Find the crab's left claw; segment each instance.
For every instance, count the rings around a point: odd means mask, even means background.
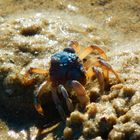
[[[89,96],[88,96],[86,91],[83,85],[79,82],[75,80],[72,80],[71,83],[71,85],[76,94],[77,98],[82,106],[86,106],[90,101]]]

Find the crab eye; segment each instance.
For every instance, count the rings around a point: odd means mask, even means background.
[[[64,51],[70,53],[75,53],[75,50],[72,48],[68,47],[63,50]]]

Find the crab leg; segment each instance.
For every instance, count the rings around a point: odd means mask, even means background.
[[[104,68],[102,62],[100,62],[104,59],[100,60],[102,59],[100,57],[96,59],[96,63],[95,64],[96,66],[100,66],[103,70],[103,73],[104,79],[107,83],[109,80],[109,73],[110,69],[106,69],[105,66]],[[105,63],[109,65],[108,66],[112,67],[107,63],[107,62]],[[104,60],[104,62],[105,62],[105,61]]]
[[[45,90],[48,85],[48,82],[46,81],[44,82],[40,85],[38,89],[34,94],[35,98],[34,99],[34,104],[37,111],[42,115],[43,115],[43,110],[40,103],[40,99]]]
[[[91,66],[89,69],[88,67],[88,70],[86,72],[87,77],[90,78],[94,76],[95,74],[95,73],[92,68]]]
[[[119,76],[113,69],[110,64],[109,64],[103,59],[99,57],[100,58],[97,58],[93,60],[90,59],[88,63],[87,61],[85,64],[85,67],[88,68],[87,73],[88,71],[91,72],[89,65],[93,65],[97,67],[101,67],[103,70],[104,77],[105,81],[108,81],[109,79],[109,71],[113,73],[116,77],[116,78],[120,83],[122,81]]]
[[[71,85],[74,91],[76,92],[77,98],[82,106],[86,106],[90,101],[90,100],[84,87],[82,84],[75,80],[72,80],[71,83]]]
[[[92,45],[86,48],[85,49],[84,51],[80,53],[79,58],[82,59],[83,59],[90,54],[96,50],[106,61],[107,59],[107,57],[104,51],[99,47],[95,45]]]
[[[96,76],[98,80],[100,86],[100,90],[103,95],[105,85],[104,78],[103,74],[95,67],[92,67],[92,69]]]
[[[36,79],[37,78],[33,78],[31,79],[29,78],[31,73],[43,74],[48,75],[48,71],[46,70],[41,69],[37,68],[30,68],[25,74],[23,78],[23,84],[27,86],[31,85]]]
[[[96,65],[94,64],[99,60],[97,58],[93,58],[95,59],[91,58],[89,59],[85,62],[84,61],[84,66],[87,71],[92,65]],[[92,71],[92,70],[91,69],[91,71]]]
[[[46,136],[49,132],[50,133],[56,129],[60,124],[60,122],[56,123],[57,122],[51,122],[51,123],[46,125],[41,128],[39,128],[36,138],[36,140],[39,140]]]
[[[24,76],[22,81],[23,85],[28,86],[32,85],[36,79],[37,78],[31,78],[30,80],[29,76],[30,78],[30,73],[28,71]]]
[[[49,71],[38,68],[30,68],[28,72],[31,73],[44,74],[48,75],[48,72]]]
[[[90,59],[85,62],[84,65],[85,69],[87,70],[87,74],[89,78],[95,75],[95,72],[94,74],[92,66],[101,67],[101,64],[99,62],[99,58],[93,58],[95,59]],[[106,76],[107,76],[107,75],[106,74]]]
[[[94,76],[96,76],[98,80],[100,86],[100,90],[103,95],[105,85],[104,78],[103,74],[99,71],[97,67],[90,67],[87,71],[87,77],[90,78]]]
[[[63,85],[59,85],[59,87],[57,87],[61,90],[60,91],[65,99],[66,101],[67,106],[69,111],[72,112],[74,109],[72,102],[72,100],[70,99],[67,91]]]
[[[81,49],[81,48],[78,42],[76,41],[71,41],[70,43],[70,47],[71,47],[77,52],[75,53],[79,53]]]
[[[116,78],[120,83],[122,81],[119,76],[113,69],[111,66],[112,65],[110,65],[102,59],[100,58],[99,57],[99,61],[98,61],[101,66],[104,70],[104,73],[105,79],[109,79],[108,76],[108,72],[106,71],[109,71],[113,73],[116,77]]]
[[[56,108],[58,111],[63,121],[67,120],[66,119],[66,115],[62,107],[61,106],[61,102],[58,96],[57,97],[57,92],[54,90],[52,90],[52,98],[56,106]]]

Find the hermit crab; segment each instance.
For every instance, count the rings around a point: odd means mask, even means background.
[[[65,120],[66,116],[66,112],[64,108],[65,106],[70,113],[74,110],[73,101],[71,97],[70,91],[73,90],[78,101],[82,106],[86,106],[90,101],[84,86],[85,86],[87,82],[91,77],[96,76],[98,80],[100,88],[100,92],[102,93],[104,92],[105,82],[108,82],[109,78],[109,72],[113,73],[118,81],[122,81],[121,80],[118,75],[113,69],[106,61],[107,61],[107,57],[105,53],[101,48],[96,45],[92,45],[87,47],[83,49],[82,48],[76,41],[71,41],[70,46],[66,48],[65,47],[63,51],[55,53],[51,58],[50,62],[50,66],[48,70],[45,70],[37,68],[30,68],[28,72],[26,74],[26,80],[28,76],[28,75],[34,73],[40,74],[44,74],[47,78],[46,79],[38,88],[34,94],[35,94],[34,103],[36,110],[41,114],[45,113],[44,112],[44,111],[41,104],[41,97],[43,96],[44,90],[48,87],[49,87],[51,92],[47,98],[49,98],[46,100],[50,100],[54,103],[59,114],[62,119]],[[92,53],[95,52],[99,53],[100,57],[94,58],[92,57],[94,56],[89,57],[91,53]],[[65,101],[65,105],[63,105],[63,101]],[[86,61],[87,56],[88,58]],[[27,81],[30,82],[32,81]]]

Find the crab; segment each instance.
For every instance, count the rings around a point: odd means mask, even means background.
[[[105,86],[105,82],[109,82],[109,72],[113,73],[118,81],[122,81],[114,69],[106,62],[108,58],[107,57],[105,53],[101,48],[96,45],[91,45],[87,47],[82,50],[82,47],[75,41],[71,41],[70,45],[62,51],[58,52],[51,56],[50,65],[49,69],[47,70],[42,69],[38,68],[30,68],[28,72],[26,74],[26,80],[29,84],[32,81],[28,80],[27,81],[28,77],[31,73],[43,74],[47,77],[45,81],[40,85],[34,94],[35,95],[34,100],[34,105],[38,113],[42,114],[43,116],[44,112],[44,111],[41,104],[41,98],[44,93],[46,93],[44,91],[48,86],[50,89],[51,93],[48,98],[51,98],[56,107],[57,110],[63,121],[64,120],[66,119],[66,114],[63,106],[62,105],[62,97],[64,101],[65,99],[65,104],[69,112],[72,112],[74,109],[73,101],[70,94],[70,90],[71,88],[74,92],[76,97],[81,106],[86,106],[90,101],[89,96],[88,96],[86,91],[85,86],[88,80],[95,76],[98,80],[100,88],[100,92],[103,93],[104,91]],[[99,52],[100,57],[95,57],[94,59],[92,55],[89,59],[90,54],[94,52],[95,50],[98,54]]]

